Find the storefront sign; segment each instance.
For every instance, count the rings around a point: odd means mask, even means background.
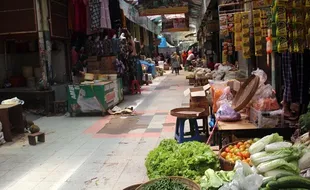
[[[172,14],[176,14],[187,13],[188,11],[188,1],[184,0],[138,0],[138,8],[140,16],[150,16],[155,15]]]
[[[185,31],[189,31],[189,21],[188,17],[181,18],[165,19],[163,16],[162,31],[165,32],[174,32]]]

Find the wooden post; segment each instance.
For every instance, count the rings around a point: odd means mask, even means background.
[[[48,85],[47,84],[47,70],[46,59],[45,48],[43,30],[43,24],[41,10],[41,5],[40,0],[36,0],[36,12],[38,32],[38,42],[40,57],[40,64],[42,75],[43,84],[45,89],[47,89]]]
[[[51,82],[53,76],[51,64],[51,39],[49,27],[48,8],[47,1],[45,0],[36,0],[36,14],[37,18],[38,34],[39,39],[38,41],[40,56],[40,63],[44,88],[45,89],[49,88],[48,87],[48,82]]]

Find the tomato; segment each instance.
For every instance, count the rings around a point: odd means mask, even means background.
[[[235,149],[234,152],[236,154],[241,151],[239,149]]]
[[[253,142],[253,140],[252,139],[245,141],[249,144],[252,144]]]
[[[227,155],[227,153],[226,152],[222,152],[221,155],[224,159]]]
[[[248,151],[244,151],[243,153],[243,157],[246,158],[250,158],[250,153]]]
[[[241,157],[240,156],[236,156],[232,159],[236,160],[234,161],[241,160]]]
[[[231,149],[234,147],[231,145],[227,146]]]
[[[227,153],[231,151],[231,149],[227,147],[226,149],[225,147],[225,150]]]
[[[236,155],[242,157],[243,156],[241,152],[237,152]]]
[[[246,144],[245,147],[248,148],[252,145],[249,144]]]
[[[244,151],[246,147],[244,146],[246,145],[242,145],[239,147],[240,151]]]

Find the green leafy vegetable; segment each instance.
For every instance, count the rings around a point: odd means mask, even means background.
[[[148,178],[152,179],[169,176],[182,176],[197,181],[203,176],[206,170],[210,168],[216,170],[220,168],[219,160],[215,154],[208,145],[198,142],[187,142],[179,144],[174,140],[170,139],[166,139],[161,141],[160,145],[149,153],[146,159],[145,165],[147,170]]]
[[[223,185],[223,184],[231,181],[232,180],[235,173],[234,171],[215,171],[211,169],[207,169],[209,170],[206,170],[205,175],[201,178],[200,183],[202,190],[208,190],[217,189]]]
[[[176,180],[171,179],[167,178],[163,178],[158,180],[153,183],[149,184],[144,187],[143,186],[143,190],[190,190],[187,186]]]
[[[278,169],[284,169],[284,170],[292,172],[297,174],[299,173],[299,169],[295,164],[289,163],[283,159],[277,159],[269,162],[265,162],[260,164],[257,166],[257,171],[258,169],[259,173],[263,173],[267,172],[271,170]]]
[[[292,147],[288,148],[284,148],[274,152],[270,153],[265,152],[261,152],[251,155],[251,159],[252,163],[256,166],[264,162],[268,162],[277,159],[282,158],[286,160],[286,161],[295,160],[293,159],[298,160],[301,155],[301,151],[297,148]]]
[[[265,146],[265,151],[268,152],[273,152],[279,150],[283,148],[288,148],[292,146],[292,143],[288,142],[274,142],[276,143],[272,143],[270,144]]]

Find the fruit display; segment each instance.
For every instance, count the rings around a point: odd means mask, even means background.
[[[231,163],[235,163],[238,160],[240,160],[249,164],[252,165],[251,163],[250,156],[249,147],[254,143],[256,139],[249,139],[251,140],[243,141],[226,146],[226,148],[221,150],[220,156],[227,161]]]

